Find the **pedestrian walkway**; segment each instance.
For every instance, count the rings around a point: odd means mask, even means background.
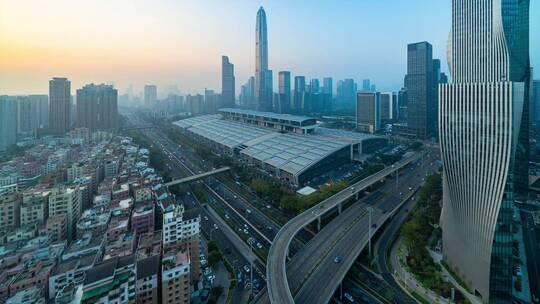
[[[401,285],[405,285],[409,289],[413,291],[429,302],[429,303],[446,304],[450,303],[450,299],[445,299],[434,292],[423,287],[420,282],[417,281],[413,274],[410,273],[406,268],[406,264],[405,257],[407,256],[407,252],[400,236],[394,244],[392,248],[390,256],[391,258],[391,263],[394,270],[394,276],[397,282]]]
[[[428,251],[434,262],[440,265],[441,267],[443,278],[445,281],[449,282],[454,285],[457,289],[461,291],[464,296],[473,304],[482,304],[482,302],[479,298],[472,294],[466,289],[458,283],[455,279],[447,270],[441,263],[442,259],[442,255],[439,253],[434,251],[427,248]]]

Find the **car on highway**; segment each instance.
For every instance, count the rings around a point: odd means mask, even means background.
[[[229,218],[231,217],[227,214],[224,215],[227,220],[231,219]]]
[[[251,214],[251,210],[250,209],[246,209],[246,213]]]
[[[256,248],[262,249],[263,247],[261,243],[257,242],[256,246],[258,247]]]
[[[338,255],[336,257],[335,255],[334,262],[335,263],[340,263],[342,261],[342,257]]]
[[[255,278],[254,280],[253,278],[253,286],[256,292],[257,291],[260,289],[260,284],[259,280]]]
[[[345,294],[344,292],[344,297],[351,303],[355,303],[355,301],[351,294],[350,294],[346,292]]]
[[[240,284],[242,283],[243,276],[241,271],[238,271],[236,275],[237,283]]]
[[[244,265],[243,268],[246,273],[249,273],[250,272],[250,268],[249,265]]]
[[[216,231],[218,228],[217,224],[214,224],[213,226]]]
[[[255,244],[256,241],[255,238],[251,237],[247,239],[247,243],[252,245]]]
[[[244,234],[248,235],[249,233],[250,232],[246,229],[243,229]]]

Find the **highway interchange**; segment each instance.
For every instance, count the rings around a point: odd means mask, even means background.
[[[379,181],[403,166],[421,159],[421,153],[409,157],[363,180],[320,203],[288,222],[278,233],[271,248],[267,268],[269,298],[271,303],[327,303],[366,244],[368,239],[369,216],[366,211],[367,205],[373,205],[372,222],[372,230],[377,230],[390,215],[390,211],[402,200],[398,197],[394,199],[382,200],[383,204],[374,202],[379,200],[371,198],[372,204],[359,203],[354,205],[335,219],[337,224],[330,223],[328,232],[314,237],[310,242],[314,243],[304,254],[300,251],[299,261],[302,261],[302,267],[295,267],[292,261],[291,282],[289,282],[285,263],[290,240],[299,229],[317,219],[320,215],[325,213],[351,198],[357,193]],[[405,189],[410,191],[421,183],[409,178],[406,182],[412,184]],[[332,260],[337,256],[342,257],[343,261],[336,263]]]
[[[210,237],[218,243],[219,248],[225,249],[225,258],[236,268],[235,272],[242,271],[244,278],[249,278],[250,273],[243,270],[243,266],[249,265],[252,260],[254,277],[260,284],[262,289],[265,281],[265,262],[271,243],[280,227],[280,225],[256,208],[241,195],[243,189],[232,187],[212,177],[198,182],[205,190],[208,195],[209,208],[205,208],[203,202],[199,202],[195,196],[184,185],[179,199],[192,207],[198,207],[202,209],[202,228],[206,235]],[[332,264],[321,263],[322,254],[309,254],[311,248],[328,248],[328,235],[335,235],[335,231],[338,226],[344,226],[342,241],[354,236],[355,242],[346,241],[350,247],[354,244],[363,243],[367,240],[366,229],[369,225],[365,222],[366,216],[365,206],[370,205],[380,205],[373,213],[373,223],[377,223],[377,218],[386,213],[395,205],[395,200],[400,201],[399,197],[392,197],[391,193],[392,183],[387,182],[382,188],[367,196],[362,198],[326,226],[310,241],[311,235],[302,229],[301,237],[293,238],[289,254],[294,257],[289,263],[290,267],[297,267],[302,264],[294,261],[301,261],[302,256],[307,257],[315,267],[299,267],[300,271],[290,273],[296,273],[290,279],[293,284],[307,283],[298,291],[299,296],[311,294],[312,288],[319,289],[316,284],[309,284],[316,281],[316,276],[306,275],[313,273],[325,273],[319,271],[325,267],[336,267]],[[197,155],[173,142],[156,128],[141,130],[158,148],[162,149],[169,159],[171,165],[171,175],[175,179],[201,173],[212,169],[204,165],[204,160],[199,159],[196,166],[193,160]],[[345,260],[341,265],[353,263],[356,258],[349,257],[347,253],[350,248],[333,246],[343,254]],[[248,237],[256,240],[254,244],[259,244],[262,248],[254,248],[259,255],[251,254],[246,241]],[[404,183],[400,183],[400,189],[404,191],[408,189],[406,180],[409,173],[403,170]],[[323,286],[328,290],[323,293],[332,295],[335,287]],[[419,185],[419,181],[410,180],[412,187]],[[345,281],[346,285],[353,289],[353,283]],[[242,291],[238,289],[237,299],[240,300]],[[340,271],[344,277],[349,267]],[[325,256],[332,256],[332,251],[328,251]],[[321,282],[326,285],[328,277]],[[243,233],[247,226],[248,234]],[[339,223],[350,223],[345,226]],[[372,299],[370,302],[378,303]],[[325,288],[320,288],[321,293]],[[305,301],[310,301],[308,296]]]

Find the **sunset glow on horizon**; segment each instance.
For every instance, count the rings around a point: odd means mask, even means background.
[[[130,84],[139,92],[145,83],[154,83],[161,87],[176,85],[183,93],[200,92],[206,88],[219,89],[221,55],[228,55],[235,68],[238,88],[254,71],[254,42],[256,11],[261,4],[265,7],[268,17],[269,47],[269,66],[273,71],[276,82],[278,70],[289,70],[294,75],[304,75],[308,78],[330,76],[336,79],[350,77],[357,79],[370,78],[382,89],[395,90],[403,85],[403,74],[406,68],[406,43],[425,40],[434,44],[434,57],[445,61],[446,37],[450,27],[450,1],[385,1],[375,1],[345,1],[341,3],[302,1],[287,4],[274,1],[132,1],[58,1],[0,0],[0,94],[47,93],[47,81],[54,76],[69,77],[75,89],[88,82],[113,83],[123,92]],[[534,1],[531,5],[531,30],[538,28],[540,5]],[[421,9],[422,5],[429,5],[432,13],[421,18],[408,13]],[[538,55],[531,52],[532,66],[540,70]],[[531,37],[531,48],[539,49],[538,37]],[[442,70],[447,70],[445,62]]]

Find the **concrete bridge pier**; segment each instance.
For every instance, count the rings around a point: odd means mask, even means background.
[[[321,219],[320,215],[317,219],[317,231],[319,232],[321,229]]]
[[[338,214],[341,214],[342,210],[342,203],[339,203],[338,206]]]

